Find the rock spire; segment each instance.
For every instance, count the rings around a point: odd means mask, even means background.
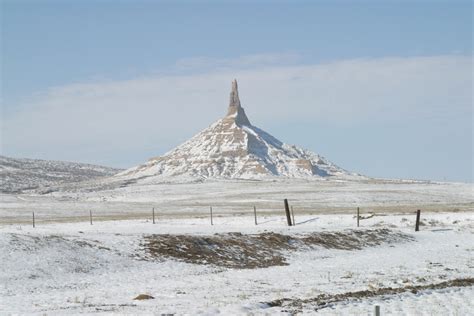
[[[251,124],[248,119],[243,108],[242,109],[241,105],[238,92],[238,86],[237,81],[235,78],[232,82],[232,87],[230,95],[229,107],[228,108],[227,117],[231,117],[234,118],[236,123],[240,125],[244,125],[251,126]]]
[[[238,93],[238,86],[237,81],[235,78],[232,82],[232,89],[230,94],[230,98],[229,107],[241,107],[240,101]]]

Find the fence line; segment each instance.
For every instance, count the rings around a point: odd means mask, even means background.
[[[90,225],[94,225],[94,220],[103,221],[124,220],[129,219],[133,220],[137,219],[146,218],[150,219],[150,217],[142,213],[132,214],[134,213],[116,214],[107,214],[99,215],[93,214],[92,210],[89,210],[89,221]],[[286,216],[286,221],[289,227],[296,225],[294,206],[289,204],[288,199],[284,199],[283,208],[277,211],[280,212],[281,216]],[[67,216],[40,216],[40,223],[57,223],[66,222],[70,223],[84,221],[82,220],[76,220],[83,217]],[[251,210],[244,212],[232,212],[224,211],[218,217],[226,216],[235,217],[246,214],[249,216],[253,215],[254,221],[255,226],[259,225],[257,210],[257,206],[253,204],[253,214]],[[357,215],[356,214],[357,227],[360,227],[360,220],[370,218],[376,215],[374,212],[369,212],[369,216],[361,216],[361,212],[360,207],[356,207]],[[177,213],[175,214],[169,213],[173,219],[177,219],[181,216],[188,218],[194,217],[195,218],[203,217],[201,213],[191,213],[183,214]],[[420,230],[421,218],[421,210],[416,211],[415,231],[418,232]],[[215,223],[214,218],[216,214],[215,214],[213,206],[210,206],[208,216],[210,216],[210,222],[213,227]],[[32,227],[35,228],[38,221],[37,216],[38,212],[33,211],[31,214],[31,219]],[[151,221],[154,225],[156,222],[156,216],[155,207],[152,207]],[[264,209],[263,214],[265,215],[266,211],[270,211],[269,215],[279,215],[273,213],[278,210],[274,208]],[[322,213],[320,207],[317,213],[313,212],[309,212],[305,215],[314,215]],[[327,213],[322,214],[332,215],[328,209]],[[231,206],[220,206],[225,209]],[[397,215],[407,214],[409,213],[397,213]],[[308,220],[304,220],[300,224],[308,222]],[[265,221],[259,223],[261,224],[265,223]],[[388,211],[386,208],[384,213]],[[336,212],[332,214],[338,214]],[[14,222],[10,224],[16,224]]]

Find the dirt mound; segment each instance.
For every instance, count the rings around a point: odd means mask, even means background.
[[[265,267],[281,265],[286,265],[285,259],[280,252],[284,249],[290,249],[290,237],[282,235],[270,233],[258,235],[243,235],[239,233],[231,233],[229,234],[221,234],[210,236],[168,235],[153,235],[145,237],[144,250],[153,258],[167,257],[185,261],[185,262],[201,264],[214,264],[220,266],[235,268],[250,268]]]
[[[144,258],[148,260],[171,258],[197,264],[211,264],[231,268],[248,269],[287,265],[285,255],[290,251],[306,250],[321,247],[329,249],[355,250],[387,243],[408,241],[413,240],[411,236],[387,229],[377,229],[373,230],[352,230],[340,232],[322,232],[303,235],[295,235],[291,236],[275,233],[266,233],[251,235],[244,235],[240,233],[217,234],[210,236],[172,235],[153,235],[145,236],[142,245],[145,254]]]
[[[354,230],[339,232],[326,232],[314,233],[303,237],[299,237],[299,239],[304,245],[313,247],[314,246],[320,246],[329,249],[354,250],[359,250],[365,247],[377,246],[383,243],[391,243],[404,241],[408,241],[413,239],[411,236],[398,232],[393,231],[389,229],[377,229],[373,230]]]

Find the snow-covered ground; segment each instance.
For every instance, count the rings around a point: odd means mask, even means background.
[[[366,315],[373,312],[374,305],[381,305],[383,315],[469,315],[474,308],[471,297],[474,293],[473,286],[438,286],[453,280],[474,278],[474,200],[472,184],[382,180],[345,181],[280,179],[273,181],[208,181],[197,183],[130,184],[124,187],[97,190],[67,189],[45,194],[0,194],[0,314],[44,314],[107,313],[141,314],[145,313],[204,314],[271,314],[299,312],[348,315]],[[217,240],[231,236],[251,245],[248,236],[273,238],[275,234],[290,235],[289,247],[269,250],[285,264],[243,269],[229,265],[195,263],[161,253],[152,257],[145,241],[153,234],[159,234],[158,245],[168,235],[178,240],[171,248],[182,251],[186,246],[180,238],[205,238],[192,241],[199,245],[210,236]],[[296,247],[298,239],[315,234],[345,234],[357,242],[360,233],[377,234],[384,228],[389,230],[388,240],[356,249],[343,250],[318,244]],[[283,209],[283,198],[288,198],[293,207],[297,226],[286,227]],[[233,259],[252,255],[233,245],[221,254],[217,245],[207,245],[219,256],[233,255]],[[388,288],[407,289],[401,293],[350,298],[350,293],[367,290],[377,293]],[[318,297],[337,294],[349,296],[318,306]],[[422,210],[421,232],[414,233],[415,212],[418,208]],[[362,212],[361,228],[356,228],[355,211],[358,206]],[[155,299],[141,301],[133,300],[139,294],[151,294]],[[213,207],[214,225],[210,225],[209,206]],[[257,207],[258,225],[254,225],[253,206]],[[151,208],[155,208],[156,224],[151,223]],[[36,228],[31,227],[32,212],[35,212]],[[93,215],[94,225],[89,225],[89,210]],[[403,239],[390,238],[402,233]],[[424,289],[412,292],[418,285]]]
[[[323,315],[366,315],[372,313],[375,305],[381,305],[382,315],[473,315],[473,286],[429,290],[346,300],[321,306],[310,303],[312,299],[322,294],[333,294],[367,290],[375,291],[389,287],[426,286],[456,279],[472,278],[474,274],[474,212],[463,212],[423,212],[421,231],[414,233],[415,214],[397,214],[380,213],[361,221],[361,227],[356,228],[356,220],[352,214],[327,214],[307,215],[295,214],[296,226],[287,227],[283,215],[260,215],[256,227],[253,217],[248,215],[215,217],[212,227],[208,218],[193,217],[171,218],[158,218],[154,226],[150,220],[139,219],[116,221],[65,223],[48,224],[40,222],[35,228],[24,224],[3,224],[0,228],[0,314],[74,314],[78,313],[175,314],[283,314],[295,311],[289,306],[271,306],[270,302],[284,299],[288,302],[306,300],[299,308],[300,312],[315,313],[315,308]],[[387,241],[379,245],[350,250],[317,247],[282,252],[289,265],[250,269],[235,269],[212,265],[188,263],[165,257],[154,260],[144,260],[143,236],[162,234],[202,236],[235,232],[252,235],[272,232],[296,237],[321,232],[363,232],[381,228],[386,228],[414,239],[394,242]],[[132,300],[139,294],[151,294],[155,299],[142,301]]]
[[[419,208],[425,211],[459,211],[472,210],[474,206],[474,184],[409,181],[373,180],[361,181],[314,181],[281,179],[277,181],[208,181],[200,183],[169,183],[149,185],[132,185],[108,190],[90,191],[60,191],[44,195],[33,194],[27,195],[0,194],[0,223],[30,222],[33,210],[38,221],[69,221],[86,220],[91,210],[97,218],[113,219],[150,218],[152,206],[160,216],[171,217],[206,215],[212,205],[216,215],[252,214],[254,205],[259,212],[269,214],[281,214],[284,198],[288,198],[298,214],[353,213],[360,206],[363,212],[392,213],[412,212]]]
[[[88,164],[60,161],[34,159],[16,158],[5,157],[0,155],[0,192],[5,193],[18,193],[38,190],[39,191],[48,191],[51,186],[63,185],[69,183],[76,183],[87,180],[92,180],[111,176],[121,171],[120,169]]]

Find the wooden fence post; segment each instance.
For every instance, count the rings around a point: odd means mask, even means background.
[[[90,209],[90,225],[93,225],[92,218],[92,212]]]
[[[291,210],[292,218],[293,223],[291,224],[296,225],[295,220],[293,206],[291,206]]]
[[[32,213],[32,225],[34,229],[35,227],[35,215],[33,211]]]
[[[420,215],[421,211],[419,210],[417,210],[416,221],[415,231],[419,231],[420,217],[421,213]]]
[[[256,206],[254,206],[254,215],[255,225],[259,225],[257,223],[257,215]]]
[[[155,211],[153,206],[152,211],[152,219],[154,225],[155,223]]]
[[[380,316],[380,307],[381,306],[377,305],[375,307],[375,316]]]
[[[358,206],[357,208],[357,227],[359,227],[360,215],[360,210]]]
[[[212,205],[210,208],[210,213],[211,225],[213,225],[213,216]]]
[[[288,201],[287,199],[284,199],[285,211],[287,219],[288,226],[292,226],[292,222],[291,219],[289,206]]]

